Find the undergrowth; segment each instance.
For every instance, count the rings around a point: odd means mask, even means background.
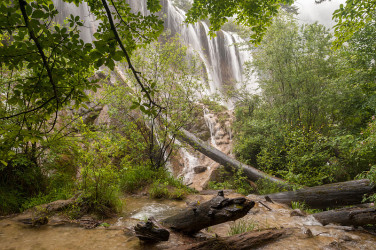
[[[255,191],[253,187],[250,184],[242,169],[238,169],[231,177],[228,177],[228,174],[222,166],[219,170],[219,181],[210,181],[208,184],[208,188],[211,189],[217,190],[228,189],[232,189],[237,191],[235,192],[245,195],[247,195]]]
[[[230,236],[247,232],[255,230],[258,226],[257,222],[253,221],[251,221],[241,220],[243,219],[236,221],[231,225],[229,231],[228,230],[228,235]]]

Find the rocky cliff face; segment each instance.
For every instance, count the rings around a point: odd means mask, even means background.
[[[176,156],[171,160],[172,170],[175,176],[182,176],[186,184],[197,190],[201,190],[206,188],[210,180],[215,177],[215,172],[221,165],[194,149],[190,148],[181,148]],[[216,113],[212,112],[205,108],[203,110],[202,122],[200,122],[201,126],[189,130],[197,135],[198,133],[194,131],[202,131],[200,132],[206,136],[200,136],[200,138],[212,146],[226,154],[232,156],[232,143],[231,126],[233,118],[233,115],[231,111],[224,111]]]

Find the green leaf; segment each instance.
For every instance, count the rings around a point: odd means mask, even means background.
[[[45,13],[41,10],[37,10],[39,9],[35,10],[32,14],[32,18],[34,18],[39,19],[44,17]]]

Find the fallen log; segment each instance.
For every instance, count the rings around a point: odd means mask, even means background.
[[[183,246],[179,246],[179,250],[217,250],[227,249],[246,250],[261,246],[269,243],[278,239],[287,234],[287,230],[283,229],[275,230],[253,231],[227,237],[222,237],[210,239],[199,243],[196,243]]]
[[[25,211],[21,214],[15,217],[14,220],[27,225],[36,226],[40,226],[48,223],[48,219],[51,214],[55,212],[60,211],[75,203],[80,194],[78,194],[73,197],[67,200],[60,200],[54,201],[49,203],[36,206]]]
[[[154,243],[162,241],[168,241],[170,235],[169,231],[161,227],[157,224],[153,218],[149,218],[147,222],[141,222],[137,224],[134,228],[137,237],[141,240],[145,242]]]
[[[254,207],[255,203],[242,197],[238,198],[230,199],[224,197],[223,191],[219,191],[217,196],[206,202],[196,206],[186,209],[180,213],[162,220],[162,225],[170,228],[174,230],[188,234],[192,234],[204,228],[229,221],[233,221],[246,215],[251,208]]]
[[[266,179],[272,182],[277,183],[283,187],[287,187],[289,186],[285,181],[281,179],[267,174],[255,168],[248,165],[242,163],[230,157],[219,150],[207,144],[201,140],[191,133],[183,129],[179,129],[181,133],[176,136],[180,139],[185,142],[203,154],[230,170],[237,169],[243,169],[244,175],[248,177],[248,179],[252,181],[256,181],[260,179]]]
[[[332,210],[313,214],[313,217],[325,226],[330,223],[337,224],[344,226],[362,226],[370,224],[376,224],[376,208],[345,208],[344,209]]]
[[[361,180],[357,180],[337,183],[329,184],[301,189],[299,190],[270,194],[264,197],[269,197],[272,201],[289,205],[291,206],[291,202],[303,202],[311,208],[326,209],[324,208],[338,207],[348,205],[360,204],[362,202],[364,194],[373,194],[376,190],[375,186],[367,179],[363,179]]]

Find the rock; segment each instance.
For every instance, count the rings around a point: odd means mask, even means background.
[[[295,209],[290,213],[290,217],[297,216],[302,217],[306,216],[305,212],[304,212],[299,209]]]
[[[313,235],[312,231],[308,228],[303,227],[302,230],[303,236],[304,234],[306,238],[310,238],[314,236]]]
[[[348,248],[344,246],[340,243],[336,241],[334,241],[332,242],[326,246],[325,246],[321,249],[326,250],[343,250],[348,249]]]
[[[198,166],[194,167],[194,172],[197,174],[204,172],[208,169],[207,168],[206,166]]]
[[[92,217],[90,216],[83,216],[83,217],[78,220],[77,219],[78,224],[86,229],[92,229],[100,225],[100,222]]]

